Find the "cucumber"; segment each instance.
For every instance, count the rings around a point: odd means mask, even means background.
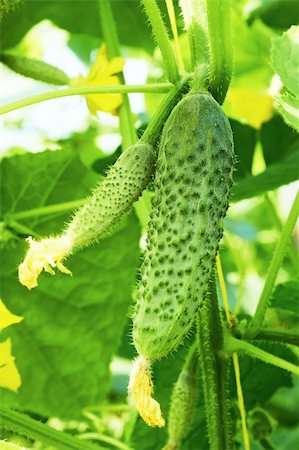
[[[91,196],[87,201],[85,205],[78,210],[62,235],[72,240],[74,249],[79,247],[83,247],[101,238],[103,234],[111,229],[131,207],[133,203],[137,200],[151,179],[154,171],[155,159],[154,148],[149,144],[142,141],[131,146],[121,155],[113,166],[111,166],[107,175],[94,190]]]
[[[55,85],[67,85],[69,82],[69,77],[60,69],[54,66],[39,60],[29,58],[11,54],[7,53],[0,54],[0,61],[10,68],[10,69],[23,76],[33,78],[33,79]]]
[[[175,350],[192,327],[198,310],[203,303],[209,287],[209,283],[219,245],[223,232],[222,220],[227,211],[234,164],[234,157],[232,131],[228,120],[218,104],[209,93],[190,93],[181,100],[173,110],[166,122],[162,133],[154,185],[155,194],[152,203],[152,211],[148,227],[147,244],[141,269],[141,280],[138,287],[136,303],[133,318],[133,340],[139,355],[148,360],[155,360],[163,357]]]
[[[149,144],[142,141],[129,147],[118,159],[114,165],[110,167],[106,177],[98,184],[85,204],[76,212],[64,231],[60,236],[47,238],[37,241],[28,237],[29,248],[23,262],[19,267],[19,281],[29,289],[37,286],[37,278],[43,270],[54,275],[53,268],[57,267],[62,272],[70,274],[69,270],[62,264],[63,260],[78,248],[84,247],[101,238],[113,227],[132,206],[133,202],[137,200],[152,177],[155,163],[154,148]]]

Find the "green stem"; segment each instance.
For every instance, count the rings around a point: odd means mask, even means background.
[[[156,0],[142,0],[143,6],[151,24],[151,25],[155,39],[156,39],[162,54],[166,71],[169,81],[175,84],[179,79],[179,73],[176,60],[174,55],[169,37],[158,6],[157,5]]]
[[[231,32],[230,17],[231,13],[230,0],[206,0],[209,36],[210,58],[210,70],[209,72],[210,90],[212,94],[219,103],[222,104],[225,98],[229,85],[232,74],[232,51]]]
[[[278,272],[284,257],[289,240],[297,220],[299,212],[299,191],[298,191],[290,211],[286,222],[284,226],[279,240],[273,255],[265,283],[255,314],[246,330],[244,330],[244,337],[251,339],[257,335],[262,327],[266,311],[277,275]]]
[[[61,213],[77,208],[83,205],[87,200],[85,197],[84,199],[80,199],[72,201],[60,203],[32,209],[22,211],[5,216],[5,222],[10,226],[11,221],[22,220],[38,216],[48,215],[52,214]]]
[[[224,351],[230,354],[235,352],[247,354],[253,358],[256,358],[266,363],[271,364],[280,368],[288,371],[298,376],[299,376],[299,367],[283,359],[261,349],[245,341],[241,340],[235,338],[230,335],[227,335],[225,340],[224,347]]]
[[[113,446],[114,450],[118,448],[122,450],[133,450],[124,443],[113,438],[109,436],[107,436],[101,433],[96,432],[88,432],[90,433],[85,433],[78,435],[78,439],[82,439],[82,440],[86,439],[95,440],[99,440],[103,442],[105,442]]]
[[[197,0],[180,0],[180,5],[182,10],[184,21],[185,27],[187,31],[188,38],[190,51],[191,61],[191,68],[194,69],[199,64],[204,62],[207,63],[209,59],[209,53],[207,35],[206,25],[204,22],[205,11],[204,2],[200,2]]]
[[[98,0],[100,18],[104,39],[107,45],[108,54],[110,59],[120,56],[120,48],[117,30],[111,7],[110,0]],[[122,139],[122,146],[123,150],[136,142],[137,136],[131,111],[128,95],[124,93],[123,98],[123,102],[120,108],[119,114],[120,128]],[[118,76],[122,85],[126,84],[125,83],[123,72]]]
[[[168,92],[172,85],[171,83],[152,83],[154,84],[142,85],[129,85],[107,86],[88,86],[54,90],[22,99],[0,107],[0,115],[37,103],[48,100],[69,96],[95,94],[128,93],[163,93]]]
[[[199,313],[198,322],[198,337],[199,355],[202,374],[202,379],[209,439],[210,446],[210,450],[231,450],[235,447],[232,438],[232,432],[230,412],[230,406],[228,401],[227,390],[228,361],[219,357],[223,346],[223,337],[222,324],[219,310],[215,284],[213,284],[213,292],[206,301]]]
[[[48,446],[52,446],[57,449],[92,450],[105,450],[105,448],[93,445],[93,444],[85,442],[81,442],[77,439],[63,432],[54,429],[45,424],[39,422],[23,414],[10,409],[3,405],[1,405],[0,412],[0,423],[2,428],[16,432],[16,433],[31,439],[40,441]]]
[[[170,113],[178,101],[182,96],[188,90],[188,86],[189,78],[184,78],[181,82],[174,86],[172,88],[165,97],[162,101],[148,125],[141,138],[142,141],[147,142],[156,143],[160,135],[165,122]]]
[[[259,340],[267,340],[271,341],[284,342],[292,345],[299,346],[299,333],[295,328],[294,330],[290,329],[276,328],[265,327],[260,330],[258,334],[254,337],[254,339]]]
[[[275,206],[268,193],[266,193],[264,197],[267,204],[274,220],[276,227],[279,231],[282,231],[283,225],[281,220],[278,214],[277,213]],[[295,268],[297,268],[298,262],[298,258],[297,253],[293,245],[292,246],[287,248],[288,255],[290,260]]]

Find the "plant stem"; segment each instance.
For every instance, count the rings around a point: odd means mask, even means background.
[[[209,54],[206,25],[204,21],[205,12],[204,3],[197,0],[180,0],[180,4],[182,11],[184,20],[185,28],[186,28],[189,42],[190,53],[191,59],[191,69],[193,69],[199,64],[204,62],[208,64],[209,58]]]
[[[156,0],[142,0],[143,6],[151,24],[152,30],[155,38],[158,44],[162,54],[166,71],[169,81],[175,84],[179,79],[179,74],[177,64],[168,35],[167,30],[164,23],[158,6],[157,5]]]
[[[296,329],[292,330],[293,329],[275,328],[265,327],[260,330],[258,334],[254,337],[254,339],[259,340],[267,340],[271,341],[284,342],[292,345],[299,346],[299,333]]]
[[[171,83],[152,83],[154,84],[142,85],[130,85],[108,86],[92,86],[76,87],[63,89],[59,89],[25,98],[0,107],[0,115],[37,103],[48,100],[69,96],[93,94],[130,93],[163,93],[168,92],[172,85]]]
[[[288,371],[298,376],[299,376],[299,367],[298,367],[292,363],[263,350],[245,341],[241,340],[235,338],[227,334],[224,345],[224,350],[228,353],[232,353],[237,352],[244,353],[251,357],[259,359],[264,362],[270,364],[274,365],[280,368]]]
[[[110,0],[100,0],[98,1],[100,17],[104,39],[107,45],[108,54],[110,59],[120,56],[120,47],[118,38],[117,29],[114,19],[111,7]],[[136,142],[137,136],[131,111],[128,95],[124,93],[123,98],[123,102],[120,108],[119,112],[120,130],[122,138],[122,149],[125,149]],[[126,84],[125,83],[123,72],[118,76],[122,85]]]
[[[241,382],[239,362],[238,355],[235,351],[232,356],[236,383],[238,402],[241,419],[242,429],[242,433],[244,445],[244,449],[246,450],[250,450],[250,443],[249,438],[246,421],[246,413],[244,400],[242,386]]]
[[[79,207],[83,205],[88,199],[79,199],[75,200],[41,207],[22,211],[5,216],[5,222],[10,224],[11,220],[21,220],[43,215],[47,215],[51,214],[62,213]]]
[[[227,360],[220,358],[220,354],[223,344],[222,326],[214,282],[212,294],[206,300],[204,305],[199,313],[198,320],[198,337],[199,355],[202,377],[209,441],[211,450],[231,450],[235,447],[232,438],[230,411],[230,407],[227,396]]]
[[[180,71],[184,71],[184,65],[180,46],[178,33],[176,21],[175,12],[173,4],[173,0],[166,0],[166,4],[169,18],[174,39],[174,43],[176,52],[176,56],[177,58]]]
[[[118,448],[124,450],[133,450],[124,443],[110,436],[107,436],[101,433],[95,432],[89,432],[81,434],[76,437],[81,440],[87,439],[100,440],[100,441],[105,442],[113,446],[114,449]]]
[[[141,138],[141,140],[147,142],[156,143],[160,135],[165,122],[170,113],[178,101],[182,96],[188,89],[189,78],[184,78],[181,82],[174,86],[172,88],[165,97],[157,109],[154,115],[150,121],[148,125]]]
[[[278,230],[281,232],[283,227],[282,221],[277,213],[275,206],[273,202],[268,193],[265,193],[264,198],[265,196],[265,200],[274,219],[275,224]],[[297,269],[298,262],[298,258],[296,250],[294,246],[292,245],[293,246],[287,248],[288,255],[290,260],[295,268]]]
[[[91,450],[105,450],[105,448],[93,445],[93,444],[85,442],[81,442],[77,439],[63,432],[54,429],[45,424],[39,422],[23,414],[10,409],[3,405],[1,405],[0,412],[0,420],[1,426],[5,429],[13,431],[30,439],[37,440],[47,445],[52,446],[58,449]]]
[[[258,334],[263,324],[265,314],[279,269],[283,260],[289,240],[297,220],[299,212],[299,191],[298,191],[290,211],[286,222],[282,230],[282,232],[273,255],[263,290],[255,313],[247,329],[244,330],[244,337],[252,339],[254,337]]]
[[[210,58],[210,68],[209,72],[210,90],[215,99],[221,104],[222,104],[225,98],[229,85],[232,74],[232,52],[230,16],[231,14],[230,0],[206,0],[209,36]]]
[[[245,450],[250,450],[250,444],[249,437],[246,420],[246,412],[245,407],[242,387],[240,375],[239,363],[238,354],[234,352],[232,356],[236,383],[238,402],[241,420],[243,441]],[[229,327],[232,328],[233,324],[231,314],[229,308],[229,303],[228,296],[223,273],[220,255],[218,252],[216,259],[216,263],[218,279],[222,296],[226,317]]]

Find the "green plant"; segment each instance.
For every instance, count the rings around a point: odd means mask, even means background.
[[[38,81],[69,86],[37,93],[40,86],[31,81],[36,94],[0,106],[0,115],[19,110],[19,123],[13,114],[4,119],[5,126],[24,137],[37,118],[30,115],[30,128],[20,108],[56,98],[68,105],[68,96],[84,96],[90,112],[106,111],[119,118],[106,125],[102,117],[85,117],[87,130],[61,134],[58,139],[45,132],[43,142],[50,150],[31,154],[22,148],[9,148],[0,164],[3,175],[0,245],[2,251],[0,373],[1,398],[0,421],[1,447],[11,440],[29,448],[92,448],[204,450],[290,448],[298,447],[296,406],[293,402],[299,340],[297,257],[293,232],[299,212],[299,193],[281,210],[291,193],[280,188],[298,179],[298,66],[294,58],[285,58],[298,52],[298,26],[294,26],[295,8],[291,1],[259,2],[218,0],[142,1],[143,10],[136,2],[102,0],[95,2],[76,1],[66,13],[59,3],[40,2],[34,9],[29,2],[22,2],[14,9],[1,8],[2,46],[0,58],[4,75],[10,83],[11,71]],[[86,76],[67,69],[66,64],[44,62],[40,56],[46,27],[57,33],[50,21],[62,29],[69,48],[85,65],[96,47],[96,58]],[[151,81],[146,84],[127,84],[121,69],[135,57],[151,66]],[[121,149],[109,155],[101,151],[102,137],[114,131],[117,126],[121,136]],[[137,117],[132,111],[130,93],[145,93],[146,105]],[[127,402],[128,366],[136,355],[132,349],[131,329],[138,354],[132,366],[129,390],[135,405]],[[37,279],[43,270],[54,275],[54,267],[74,277],[42,275],[37,286]],[[31,244],[19,268],[20,280],[30,291],[17,283],[16,269],[26,251],[25,238]],[[47,101],[41,116],[51,122]],[[61,122],[72,121],[67,109]],[[140,251],[143,260],[139,271]]]

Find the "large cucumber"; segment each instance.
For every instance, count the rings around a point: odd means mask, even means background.
[[[141,270],[141,280],[139,284],[134,315],[133,340],[139,355],[149,360],[159,359],[176,349],[188,332],[194,322],[197,311],[204,301],[209,287],[209,282],[223,231],[222,220],[227,212],[234,162],[232,131],[228,120],[218,104],[209,93],[190,93],[178,103],[167,120],[163,130],[159,151],[154,187],[155,193],[152,204],[152,211],[148,228],[147,245]]]

